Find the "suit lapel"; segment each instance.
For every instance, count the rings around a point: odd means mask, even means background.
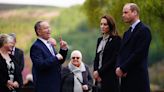
[[[128,42],[132,36],[133,32],[127,31],[126,35],[125,33],[124,44]]]
[[[108,39],[104,48],[104,52],[106,48],[109,47],[110,47],[111,42],[113,39],[113,37],[111,35]]]
[[[137,32],[139,27],[142,23],[140,21],[133,30],[133,32],[127,31],[124,38],[124,44],[123,42],[124,45],[130,41],[128,40],[132,39],[130,38],[133,37],[136,32]]]
[[[36,40],[41,44],[44,49],[44,51],[45,49],[47,53],[48,51],[50,55],[51,53],[47,46],[39,39]]]
[[[114,37],[110,36],[107,41],[105,45],[104,50],[108,47],[109,47],[110,43],[113,39],[113,38]],[[98,39],[97,50],[98,48],[100,43],[103,38],[102,37]]]
[[[97,47],[98,47],[100,43],[103,38],[102,37],[98,39],[98,42]]]
[[[18,51],[16,47],[15,46],[14,56],[17,57],[17,55]]]

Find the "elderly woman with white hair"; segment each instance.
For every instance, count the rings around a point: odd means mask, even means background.
[[[19,76],[20,76],[18,72],[19,67],[15,61],[17,60],[15,58],[12,54],[11,56],[11,51],[14,44],[13,45],[13,41],[14,39],[10,36],[6,34],[0,34],[0,92],[18,92],[18,89],[20,85],[20,81]]]
[[[92,80],[91,74],[89,70],[89,67],[85,64],[84,63],[82,60],[82,55],[80,51],[79,50],[75,50],[71,53],[71,57],[70,57],[71,59],[67,66],[62,69],[62,79],[61,88],[61,92],[89,92],[89,91],[91,88],[92,82],[93,84],[93,78]]]

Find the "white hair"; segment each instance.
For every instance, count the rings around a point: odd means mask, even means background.
[[[82,59],[82,55],[80,51],[78,50],[74,50],[73,52],[72,50],[71,57],[71,58],[75,56],[73,55],[77,55],[81,58],[79,59]]]

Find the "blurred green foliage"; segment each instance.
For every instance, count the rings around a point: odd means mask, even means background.
[[[80,7],[75,6],[70,9],[66,9],[62,11],[60,16],[58,16],[56,20],[52,20],[51,23],[54,27],[55,31],[53,36],[59,43],[59,37],[61,36],[63,40],[66,40],[68,42],[69,46],[69,51],[67,59],[69,59],[70,55],[70,54],[72,51],[77,49],[81,51],[83,55],[83,61],[88,64],[93,64],[93,60],[95,52],[96,45],[96,41],[99,34],[97,30],[95,31],[89,31],[88,24],[85,16],[83,12],[80,12],[84,10]],[[59,49],[59,45],[57,48]]]

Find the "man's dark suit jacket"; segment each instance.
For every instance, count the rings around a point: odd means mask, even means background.
[[[61,49],[59,53],[65,58],[61,61],[58,60],[56,56],[53,56],[49,50],[46,46],[41,40],[37,39],[32,46],[30,50],[30,56],[33,64],[32,71],[34,82],[34,84],[36,92],[60,92],[61,72],[60,74],[61,68],[61,64],[64,63],[66,57],[67,51],[68,50],[63,50]],[[54,48],[54,50],[55,54],[57,54],[55,50]]]
[[[19,72],[21,76],[19,76],[21,80],[21,81],[20,84],[21,82],[20,86],[23,86],[23,83],[22,72],[24,68],[24,53],[21,49],[17,48],[15,48],[14,55],[14,56],[16,59],[16,63],[18,64],[19,68]]]
[[[125,32],[124,37],[123,35],[123,40],[122,44],[118,58],[117,66],[121,68],[121,70],[125,73],[127,73],[127,76],[122,78],[121,85],[121,92],[150,92],[149,81],[148,72],[148,68],[147,63],[149,46],[151,41],[151,34],[149,28],[145,26],[142,22],[139,22],[134,29],[130,37],[128,37],[130,32],[129,31]]]
[[[118,92],[118,82],[117,77],[115,73],[115,68],[117,57],[121,44],[121,38],[118,36],[111,36],[109,37],[104,49],[102,60],[102,66],[99,70],[98,68],[99,64],[99,54],[101,53],[97,53],[97,51],[96,49],[96,54],[94,62],[94,71],[97,70],[102,80],[102,92]],[[97,50],[98,48],[98,47],[102,39],[102,38],[101,36],[98,40],[97,45]]]

